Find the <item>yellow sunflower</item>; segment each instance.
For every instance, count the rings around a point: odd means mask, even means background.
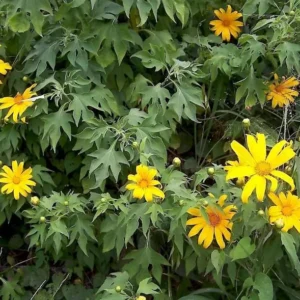
[[[18,122],[18,118],[22,116],[22,115],[26,110],[27,108],[31,107],[34,103],[34,101],[30,100],[33,96],[38,95],[34,92],[32,92],[32,89],[37,85],[35,84],[32,85],[23,92],[23,94],[17,93],[18,94],[14,97],[5,97],[0,99],[0,110],[10,108],[8,112],[5,117],[5,120],[9,120],[8,119],[13,113],[13,121],[17,123]]]
[[[274,223],[278,220],[282,220],[285,226],[280,230],[286,232],[292,228],[295,227],[300,234],[300,199],[295,195],[293,195],[289,192],[285,195],[282,191],[278,196],[273,193],[268,194],[269,197],[275,205],[270,207],[268,212],[269,212],[270,223]]]
[[[280,82],[276,73],[274,76],[274,81],[273,83],[269,85],[269,91],[267,94],[267,100],[272,101],[272,107],[276,109],[277,106],[282,107],[289,104],[294,102],[294,97],[296,97],[300,94],[292,88],[294,88],[299,85],[299,82],[295,77],[291,77],[287,79]]]
[[[153,195],[163,199],[165,198],[165,196],[161,189],[158,188],[157,185],[160,185],[160,182],[154,179],[157,174],[158,173],[156,169],[152,168],[151,169],[144,165],[140,165],[136,167],[136,174],[135,175],[131,174],[128,176],[128,180],[132,181],[135,183],[130,183],[126,185],[126,189],[129,190],[133,190],[133,197],[139,199],[143,199],[141,198],[145,197],[146,201],[149,202],[153,201]]]
[[[229,4],[227,7],[227,11],[226,11],[222,8],[219,9],[214,11],[215,15],[217,16],[219,20],[214,20],[209,23],[214,26],[210,29],[215,32],[215,36],[216,34],[218,36],[222,34],[222,40],[225,41],[225,40],[229,42],[232,34],[233,38],[237,38],[242,29],[238,28],[243,26],[243,22],[239,21],[236,20],[242,17],[242,13],[237,13],[239,12],[235,11],[232,12],[232,8]]]
[[[0,173],[0,182],[6,184],[1,188],[1,192],[4,193],[9,194],[13,192],[14,196],[14,199],[19,200],[20,194],[26,198],[33,190],[29,187],[34,185],[35,187],[36,183],[30,179],[32,179],[32,168],[24,169],[24,162],[22,162],[18,165],[17,161],[12,161],[12,169],[7,166],[2,166],[3,172]]]
[[[0,74],[5,75],[7,74],[7,70],[11,70],[12,68],[12,67],[9,63],[5,62],[2,60],[0,60]]]
[[[289,184],[293,191],[295,187],[293,179],[282,171],[276,169],[286,163],[295,156],[295,153],[288,142],[284,140],[276,144],[267,155],[265,135],[258,133],[255,137],[251,135],[247,135],[247,141],[249,152],[246,148],[236,141],[231,142],[231,147],[238,157],[238,165],[226,166],[227,175],[225,180],[229,180],[235,178],[248,177],[249,179],[243,188],[242,197],[242,202],[247,203],[250,196],[256,188],[256,193],[258,201],[263,201],[265,193],[267,180],[271,181],[270,191],[272,192],[276,191],[278,184],[278,178],[281,179]]]
[[[211,244],[215,236],[215,238],[217,243],[221,249],[225,249],[225,243],[223,237],[228,241],[230,241],[231,235],[231,230],[233,225],[230,221],[235,214],[236,208],[234,205],[229,205],[223,208],[226,198],[227,200],[227,195],[222,195],[217,202],[218,208],[213,206],[207,206],[205,210],[206,210],[207,218],[203,216],[199,208],[191,208],[186,212],[195,217],[190,219],[186,222],[186,225],[194,225],[187,236],[192,237],[199,234],[198,241],[199,245],[203,244],[203,248],[208,248]],[[211,197],[215,197],[213,195],[209,194]]]

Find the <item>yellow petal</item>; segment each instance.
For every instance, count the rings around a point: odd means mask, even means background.
[[[152,202],[153,200],[153,196],[150,188],[146,188],[145,191],[145,198],[147,202]]]
[[[225,195],[221,195],[218,201],[218,204],[222,207],[224,204],[228,196],[224,194]]]
[[[253,175],[245,185],[243,189],[242,196],[241,194],[242,202],[244,203],[248,203],[248,200],[250,196],[256,187],[257,181],[257,175]]]
[[[278,155],[281,151],[283,147],[287,144],[287,141],[283,140],[278,143],[273,147],[268,155],[267,159],[265,160],[270,163],[278,156]]]
[[[295,156],[295,154],[294,150],[289,147],[287,147],[281,151],[279,155],[276,157],[270,162],[272,166],[274,169],[282,165],[287,162]]]
[[[282,207],[282,204],[280,200],[277,196],[277,195],[272,192],[271,191],[268,195],[268,196],[273,203],[277,206]]]
[[[151,192],[153,194],[158,197],[163,199],[165,198],[165,194],[159,189],[156,187],[149,187],[149,189]]]
[[[204,222],[204,219],[201,217],[197,217],[189,219],[186,223],[186,225],[194,225]]]
[[[142,188],[138,187],[135,189],[134,189],[133,193],[133,197],[135,198],[142,199],[144,195],[144,190]]]
[[[190,231],[188,235],[188,237],[192,237],[198,234],[203,227],[204,227],[205,223],[202,223],[194,226],[193,227]]]
[[[246,148],[239,143],[235,141],[234,140],[231,144],[231,147],[238,157],[240,162],[241,163],[246,164],[252,166],[256,165],[255,164],[255,161],[252,156]]]
[[[186,211],[190,214],[190,215],[200,217],[201,216],[200,209],[196,208],[191,208]]]
[[[256,193],[258,201],[263,201],[265,193],[266,187],[266,179],[262,176],[257,176],[256,185]]]
[[[227,174],[226,179],[227,180],[234,179],[232,178],[247,177],[254,175],[256,173],[254,168],[251,166],[239,166],[235,167],[231,167]]]
[[[136,184],[131,183],[133,184],[127,184],[125,188],[128,190],[133,190],[137,188],[139,186]]]
[[[286,182],[291,186],[291,190],[294,190],[295,188],[294,182],[292,178],[286,174],[280,171],[274,170],[271,172],[271,176],[272,175],[281,179]]]
[[[218,246],[219,244],[220,249],[224,249],[225,248],[225,244],[223,238],[221,230],[217,227],[215,227],[215,235]]]
[[[211,244],[213,240],[214,234],[214,227],[210,226],[209,226],[207,231],[205,240],[204,241],[203,246],[205,249],[209,247]]]
[[[275,192],[277,190],[278,184],[278,180],[275,178],[269,175],[266,175],[265,178],[269,180],[270,182],[271,180],[271,185],[270,190],[271,192]]]

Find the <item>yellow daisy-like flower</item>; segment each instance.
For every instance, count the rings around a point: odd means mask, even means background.
[[[270,223],[273,223],[280,219],[284,222],[284,227],[280,230],[286,232],[292,228],[295,227],[300,234],[300,199],[295,195],[293,195],[289,192],[285,195],[282,191],[278,196],[273,193],[269,193],[269,197],[275,205],[270,207],[268,212],[269,212]]]
[[[229,4],[227,7],[227,11],[226,11],[222,8],[219,9],[214,11],[215,15],[220,19],[218,20],[214,20],[209,23],[214,26],[210,30],[215,31],[215,35],[217,35],[218,36],[222,34],[222,40],[225,41],[230,41],[231,35],[235,38],[237,38],[242,29],[238,28],[243,26],[243,22],[239,21],[236,20],[242,17],[242,13],[237,13],[239,12],[235,11],[232,12],[232,8]]]
[[[8,112],[5,117],[5,120],[9,120],[8,119],[13,113],[13,121],[17,123],[18,122],[18,118],[22,116],[22,115],[26,110],[27,108],[31,107],[34,103],[34,101],[30,100],[32,97],[38,95],[34,92],[32,92],[32,89],[37,85],[35,84],[32,85],[23,92],[23,94],[17,93],[18,94],[14,97],[5,97],[0,99],[0,110],[7,109],[5,108],[10,108]]]
[[[280,82],[277,74],[274,74],[274,83],[270,84],[269,87],[269,91],[267,94],[267,100],[272,101],[272,107],[276,109],[277,106],[282,107],[289,104],[294,102],[294,97],[298,97],[299,93],[293,89],[295,87],[299,85],[299,81],[294,77],[291,77],[287,79]]]
[[[203,216],[199,208],[190,208],[187,212],[191,215],[196,217],[189,219],[186,223],[186,225],[194,225],[187,236],[192,237],[199,234],[198,240],[198,244],[203,246],[204,248],[208,248],[212,243],[215,236],[215,238],[217,243],[221,249],[225,249],[225,243],[223,237],[228,241],[230,241],[231,235],[231,230],[233,225],[230,221],[235,214],[236,207],[233,205],[229,205],[223,208],[226,198],[227,200],[227,195],[222,195],[217,202],[218,208],[213,206],[209,206],[205,209],[207,214],[208,220]],[[211,197],[215,197],[213,195],[209,194]]]
[[[12,67],[9,63],[5,62],[2,60],[0,60],[0,74],[5,75],[7,74],[7,70],[11,70],[12,68]]]
[[[272,192],[276,191],[278,184],[278,178],[281,179],[289,184],[293,191],[295,187],[293,179],[282,171],[277,170],[277,168],[283,165],[295,156],[295,153],[287,141],[283,140],[276,144],[267,155],[265,135],[258,133],[255,137],[251,135],[247,135],[247,141],[249,152],[246,148],[236,141],[231,142],[231,147],[238,157],[239,161],[237,166],[232,165],[230,166],[226,166],[227,175],[225,180],[229,180],[235,178],[248,177],[249,179],[243,188],[242,197],[242,202],[247,203],[250,196],[256,188],[256,193],[258,201],[263,201],[266,188],[267,180],[271,181],[270,191]]]
[[[146,201],[149,202],[153,201],[153,195],[158,197],[164,199],[165,197],[164,193],[157,187],[155,186],[160,185],[160,182],[154,179],[157,174],[157,170],[153,168],[151,168],[151,169],[144,165],[140,165],[136,167],[136,174],[135,175],[131,174],[128,176],[128,180],[135,182],[133,183],[129,183],[126,187],[127,190],[133,190],[133,197],[139,199],[143,199],[141,198],[145,197]]]
[[[14,196],[14,199],[19,200],[20,194],[26,198],[33,190],[29,187],[34,185],[35,187],[36,183],[30,179],[32,179],[32,168],[24,169],[24,162],[22,162],[18,165],[17,161],[12,161],[12,169],[7,166],[2,166],[3,172],[0,173],[0,182],[6,184],[1,188],[1,192],[4,193],[9,194],[13,192]]]

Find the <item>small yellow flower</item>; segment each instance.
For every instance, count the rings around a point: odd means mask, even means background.
[[[208,218],[208,222],[202,214],[199,208],[190,208],[187,212],[191,215],[196,217],[189,219],[186,223],[186,225],[194,225],[187,236],[192,237],[199,234],[198,241],[199,245],[203,244],[203,248],[208,248],[211,244],[215,236],[215,238],[217,243],[221,249],[225,249],[225,243],[223,237],[228,241],[230,241],[231,235],[231,231],[233,223],[230,221],[235,214],[236,207],[233,205],[229,205],[223,208],[226,198],[227,200],[227,195],[222,195],[217,202],[218,208],[213,206],[207,206],[205,209]],[[211,197],[215,197],[213,195],[209,194]]]
[[[12,161],[12,169],[7,166],[2,166],[3,172],[0,173],[1,179],[0,177],[0,182],[5,184],[1,189],[1,193],[9,194],[13,192],[15,200],[19,200],[20,194],[26,198],[33,190],[28,186],[34,186],[37,184],[32,180],[32,168],[24,169],[24,162],[22,162],[18,165],[17,161]]]
[[[243,188],[242,197],[242,202],[247,203],[250,196],[256,188],[256,193],[258,201],[263,201],[266,189],[267,179],[271,182],[270,192],[276,191],[278,184],[278,178],[281,179],[289,184],[292,191],[295,187],[293,179],[282,171],[278,171],[277,168],[286,163],[295,156],[295,153],[287,141],[283,140],[276,144],[271,150],[267,157],[266,140],[265,135],[258,133],[255,137],[251,135],[247,135],[247,141],[249,152],[246,148],[236,141],[231,142],[231,147],[238,157],[237,165],[226,166],[225,168],[227,172],[226,180],[237,178],[248,177],[249,179]]]
[[[4,119],[7,120],[13,113],[13,120],[16,124],[18,122],[18,118],[22,116],[22,115],[26,110],[27,108],[31,107],[34,103],[34,101],[30,100],[32,97],[38,95],[34,92],[32,92],[32,89],[37,85],[35,84],[32,85],[23,92],[23,94],[17,93],[18,94],[14,97],[5,97],[0,99],[0,110],[7,109],[5,108],[10,108]]]
[[[165,197],[164,193],[158,188],[155,186],[160,184],[161,183],[153,178],[157,175],[157,170],[153,168],[154,169],[151,169],[144,165],[140,165],[136,167],[136,173],[138,173],[134,175],[130,174],[127,179],[134,182],[135,183],[129,183],[126,187],[127,190],[133,190],[133,197],[139,199],[143,199],[141,198],[145,197],[146,201],[149,202],[153,201],[153,195],[158,197],[164,199]]]
[[[273,83],[269,85],[269,91],[267,94],[267,100],[272,101],[272,107],[276,109],[277,106],[282,107],[289,104],[294,102],[294,97],[296,97],[300,94],[292,88],[294,88],[299,85],[299,81],[294,77],[291,77],[287,79],[280,82],[277,74],[274,74],[274,81]]]
[[[232,8],[229,4],[227,7],[227,11],[226,11],[222,8],[219,9],[214,11],[215,15],[217,16],[219,20],[214,20],[210,22],[210,26],[211,25],[215,26],[210,29],[215,32],[215,36],[216,34],[218,36],[222,34],[222,40],[225,41],[230,41],[231,35],[235,38],[237,38],[242,29],[238,28],[243,26],[243,22],[239,21],[236,20],[243,16],[242,15],[242,14],[235,11],[232,12]]]
[[[5,75],[7,74],[7,70],[11,70],[12,68],[12,67],[9,63],[5,62],[2,60],[0,60],[0,74]]]
[[[284,225],[282,231],[286,232],[292,228],[295,227],[300,234],[300,199],[295,195],[293,195],[289,192],[285,195],[282,191],[278,196],[273,193],[269,193],[269,197],[275,205],[270,207],[269,210],[270,223],[274,223],[279,220],[282,220]]]

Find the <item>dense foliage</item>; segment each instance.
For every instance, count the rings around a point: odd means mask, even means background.
[[[169,299],[192,300],[240,299],[245,300],[300,299],[300,263],[298,255],[300,244],[300,181],[299,136],[298,75],[300,71],[300,0],[254,0],[141,0],[0,0],[0,118],[0,157],[3,168],[0,174],[0,298],[4,300],[37,299],[165,300]]]

